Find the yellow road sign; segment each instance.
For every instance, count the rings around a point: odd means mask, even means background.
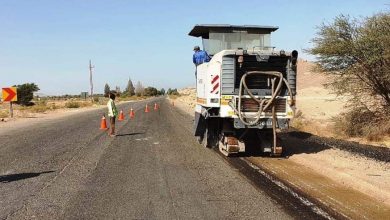
[[[15,87],[11,87],[7,88],[2,88],[2,98],[4,102],[8,102],[17,101],[17,88]]]

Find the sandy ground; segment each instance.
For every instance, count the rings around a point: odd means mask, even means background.
[[[341,184],[359,191],[374,197],[390,206],[390,164],[388,163],[376,161],[359,156],[355,156],[348,152],[332,148],[313,154],[299,154],[291,156],[289,159],[304,166],[312,169],[321,174],[326,176],[335,181]]]
[[[330,80],[322,74],[311,72],[313,65],[311,62],[307,62],[300,60],[298,64],[297,85],[297,110],[301,111],[305,117],[318,120],[329,119],[343,111],[344,100],[336,97],[331,90],[326,89],[323,85],[327,83]]]
[[[338,183],[362,192],[379,200],[390,206],[390,164],[376,161],[359,156],[356,156],[348,152],[332,148],[317,153],[305,154],[297,154],[287,158],[289,160],[314,170],[314,171],[331,179]],[[298,88],[297,109],[303,113],[304,117],[315,121],[325,129],[328,126],[330,118],[342,112],[344,103],[323,86],[328,80],[325,76],[315,73],[311,73],[310,68],[314,65],[308,62],[300,61],[298,65]],[[186,88],[179,91],[182,96],[174,100],[176,106],[192,115],[194,111],[195,101],[195,88]],[[318,131],[317,135],[322,132]]]

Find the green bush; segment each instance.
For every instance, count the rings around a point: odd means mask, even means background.
[[[31,102],[33,98],[33,93],[39,91],[39,87],[36,84],[32,83],[27,83],[20,85],[16,85],[17,89],[17,99],[18,99],[17,103],[24,106],[30,106],[34,104]]]

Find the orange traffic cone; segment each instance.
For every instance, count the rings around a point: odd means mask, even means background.
[[[149,112],[149,108],[147,104],[146,103],[145,109],[145,113],[148,113]]]
[[[156,102],[154,105],[154,110],[157,111],[158,109],[158,104]]]
[[[134,110],[131,108],[130,113],[130,117],[132,120],[135,116]]]
[[[120,121],[124,120],[124,115],[122,110],[121,109],[118,120]]]
[[[102,130],[106,130],[107,128],[106,119],[104,115],[103,116],[101,120],[101,124],[100,129]]]

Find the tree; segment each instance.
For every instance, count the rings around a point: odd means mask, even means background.
[[[329,87],[333,88],[336,94],[350,97],[348,104],[363,106],[371,111],[376,110],[390,110],[390,13],[384,13],[372,16],[361,21],[343,15],[336,17],[333,23],[328,25],[324,24],[320,26],[316,38],[313,39],[314,47],[308,51],[317,56],[320,69],[324,73],[335,76],[333,81],[328,84]]]
[[[165,89],[163,87],[160,91],[161,96],[162,95],[165,95]]]
[[[14,86],[17,87],[17,97],[18,101],[15,103],[17,103],[25,106],[32,105],[34,104],[30,102],[33,98],[33,93],[38,91],[40,90],[38,86],[34,83],[25,83],[25,84]]]
[[[317,59],[318,69],[324,73],[333,76],[332,81],[326,85],[338,95],[342,95],[347,98],[347,107],[350,107],[348,112],[341,115],[340,126],[347,135],[354,136],[366,135],[369,139],[374,136],[383,136],[382,134],[390,134],[390,41],[390,13],[381,13],[360,20],[352,19],[348,16],[340,15],[330,24],[322,24],[318,29],[317,36],[312,40],[314,47],[308,50],[311,54],[316,55]]]
[[[104,97],[108,97],[110,92],[110,87],[106,82],[104,89]]]
[[[176,88],[174,89],[169,88],[167,92],[167,95],[180,95]]]
[[[152,87],[147,87],[146,89],[145,87],[144,94],[146,96],[157,96],[158,94],[158,90],[156,88]]]
[[[120,96],[121,94],[121,90],[119,86],[116,86],[115,92],[116,94],[116,96]]]
[[[143,95],[144,92],[144,88],[141,82],[139,81],[138,81],[135,87],[135,93],[138,97],[139,96]]]
[[[126,88],[124,92],[126,94],[130,96],[136,95],[135,94],[135,89],[133,85],[132,80],[129,78]]]

